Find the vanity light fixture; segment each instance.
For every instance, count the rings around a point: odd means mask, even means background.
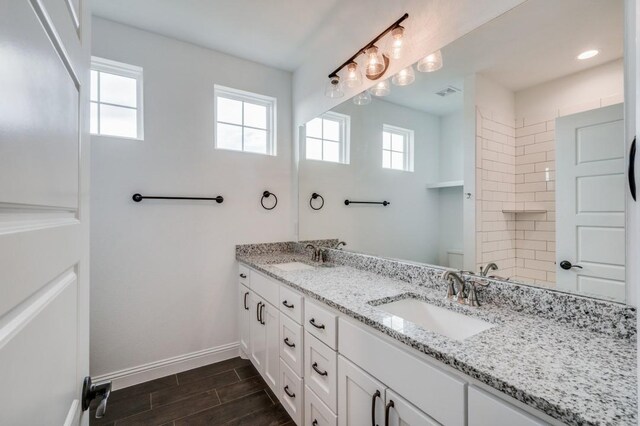
[[[438,70],[442,68],[443,64],[442,55],[440,50],[432,53],[419,60],[417,65],[418,71],[423,72],[433,72]]]
[[[365,105],[370,104],[372,100],[371,95],[368,90],[364,90],[364,91],[353,97],[353,103],[357,105]]]
[[[357,63],[353,62],[347,65],[347,71],[344,82],[345,86],[351,88],[360,86],[362,83],[362,75],[360,71]]]
[[[400,59],[406,49],[407,41],[405,35],[405,28],[401,26],[398,26],[391,31],[391,37],[389,41],[389,45],[387,50],[390,58],[393,59]]]
[[[393,39],[390,45],[394,48],[388,53],[393,57],[401,54],[405,47],[406,43],[405,29],[400,24],[410,16],[406,13],[341,65],[328,76],[329,80],[325,91],[325,95],[332,98],[342,97],[344,93],[342,90],[342,84],[338,75],[344,68],[347,68],[347,73],[344,77],[344,85],[350,88],[359,86],[358,80],[359,72],[356,60],[360,55],[365,55],[366,59],[363,66],[365,75],[369,80],[377,80],[381,78],[389,67],[389,56],[381,52],[379,48],[376,44],[385,36],[390,33]],[[387,81],[387,94],[389,91]]]
[[[377,83],[369,89],[370,93],[375,96],[380,97],[387,96],[390,92],[390,86],[388,78],[387,80],[384,80]]]
[[[340,77],[336,75],[331,77],[327,83],[325,89],[325,96],[332,98],[340,98],[344,96],[344,92],[341,86]]]
[[[401,70],[392,77],[392,84],[399,86],[405,86],[410,84],[414,82],[415,78],[415,74],[412,65],[411,65]]]
[[[599,51],[594,49],[590,50],[588,50],[581,53],[577,56],[577,59],[582,60],[584,60],[592,58],[599,54]]]

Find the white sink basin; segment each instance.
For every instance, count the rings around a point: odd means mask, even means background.
[[[405,321],[409,321],[431,331],[456,340],[462,340],[493,327],[494,325],[480,319],[462,314],[439,307],[417,299],[409,298],[384,304],[377,307],[392,315],[389,319],[387,325],[397,330],[402,330]]]
[[[271,265],[283,271],[289,272],[293,271],[308,270],[314,269],[314,267],[300,262],[286,262],[288,263],[284,263]]]

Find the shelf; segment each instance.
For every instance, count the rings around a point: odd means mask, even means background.
[[[507,209],[503,209],[502,212],[505,213],[547,213],[547,210],[539,209],[524,209],[514,210],[516,209],[511,210]]]
[[[439,182],[428,184],[427,185],[427,189],[437,189],[446,188],[461,187],[465,184],[463,180],[457,180],[455,181],[451,181]]]

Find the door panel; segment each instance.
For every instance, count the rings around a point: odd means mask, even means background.
[[[248,358],[250,354],[251,328],[251,315],[252,311],[251,306],[251,292],[243,285],[239,285],[239,320],[240,348]]]
[[[263,311],[263,317],[266,346],[265,351],[265,361],[264,378],[267,383],[275,393],[279,389],[280,369],[280,356],[279,321],[280,311],[270,304],[266,302]]]
[[[385,389],[384,385],[365,372],[342,356],[338,356],[338,393],[339,397],[338,408],[338,417],[340,426],[355,426],[373,424],[374,419],[376,424],[381,426],[384,422],[384,411]],[[372,418],[372,409],[375,403],[375,419]]]
[[[392,403],[392,407],[388,408],[389,412],[389,423],[385,426],[439,426],[439,423],[434,420],[426,414],[391,390],[387,389],[386,394],[386,404],[387,406]]]
[[[6,2],[0,17],[0,37],[4,45],[15,46],[2,51],[3,65],[0,71],[0,91],[4,100],[0,103],[0,132],[2,139],[2,154],[0,158],[0,201],[4,203],[53,207],[64,207],[75,210],[78,205],[78,194],[79,88],[76,75],[70,73],[68,57],[61,56],[60,50],[52,47],[59,43],[45,31],[49,24],[41,22],[38,15],[26,0]]]
[[[623,302],[625,298],[625,194],[624,133],[623,106],[620,104],[559,118],[556,125],[557,135],[557,187],[556,191],[557,209],[556,234],[557,244],[556,274],[558,289]],[[560,264],[564,259],[578,266],[567,270],[561,268]]]
[[[82,414],[80,400],[83,378],[89,374],[88,203],[89,144],[88,127],[89,38],[77,31],[78,24],[83,27],[89,19],[89,6],[75,0],[77,15],[74,23],[68,0],[17,0],[2,2],[0,17],[0,160],[0,378],[0,423],[15,425],[63,425],[88,424],[88,414]]]

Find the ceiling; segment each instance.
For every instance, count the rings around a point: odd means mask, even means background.
[[[623,0],[528,0],[528,1],[466,35],[442,49],[444,67],[436,72],[425,74],[416,72],[416,81],[409,87],[392,87],[392,92],[385,100],[439,115],[444,115],[462,108],[463,94],[456,94],[443,98],[434,93],[451,85],[462,89],[464,77],[474,73],[480,73],[514,92],[606,63],[623,56]],[[601,53],[592,59],[578,61],[575,56],[588,49],[598,49]]]
[[[232,1],[215,0],[93,0],[93,15],[164,35],[246,59],[289,71],[295,70],[310,53],[306,47],[317,33],[331,24],[331,18],[340,13],[344,3],[337,0],[239,0]],[[349,0],[349,8],[362,6],[367,0]]]

